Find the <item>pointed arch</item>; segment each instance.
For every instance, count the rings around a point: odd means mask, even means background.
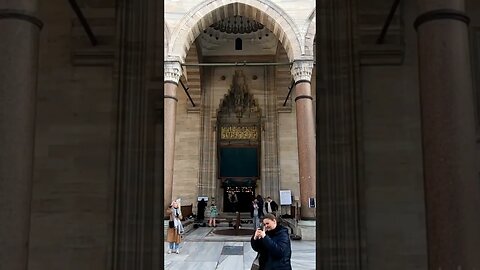
[[[164,22],[164,57],[166,58],[168,54],[169,42],[171,38],[171,32],[169,28],[168,24],[165,20]]]
[[[291,18],[279,7],[270,0],[206,0],[201,3],[189,11],[182,19],[173,33],[169,45],[168,56],[179,57],[183,62],[191,45],[200,33],[216,21],[232,16],[240,15],[251,18],[261,23],[269,30],[274,33],[284,47],[290,61],[300,58],[303,52],[303,48],[301,45],[298,28]]]
[[[314,42],[316,31],[316,10],[315,8],[309,17],[309,21],[307,31],[305,37],[305,46],[304,50],[306,55],[314,55]]]

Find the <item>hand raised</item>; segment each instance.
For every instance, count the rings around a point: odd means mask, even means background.
[[[254,239],[258,239],[261,238],[261,234],[262,230],[261,229],[257,229],[255,232]]]
[[[265,225],[261,231],[260,229],[260,237],[263,238],[266,236]]]

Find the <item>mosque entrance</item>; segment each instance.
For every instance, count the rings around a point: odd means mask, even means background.
[[[250,212],[250,206],[255,194],[255,188],[257,184],[257,180],[260,179],[261,112],[253,95],[249,93],[245,77],[242,71],[236,71],[233,77],[232,83],[228,93],[221,102],[217,117],[217,173],[218,177],[221,181],[221,187],[224,191],[218,191],[223,194],[223,212]]]
[[[256,179],[248,178],[228,178],[222,181],[223,189],[223,206],[224,212],[250,212],[251,203],[255,196]]]
[[[251,203],[255,195],[256,182],[259,177],[259,167],[258,148],[239,145],[231,145],[227,146],[221,146],[219,152],[219,174],[222,180],[223,194],[223,212],[249,212]]]

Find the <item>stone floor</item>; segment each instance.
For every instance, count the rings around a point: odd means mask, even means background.
[[[168,244],[166,241],[164,247],[165,247],[164,262],[165,269],[186,270],[195,270],[199,269],[206,270],[222,269],[235,270],[246,270],[250,268],[257,253],[252,250],[250,243],[250,236],[228,236],[215,234],[214,228],[204,227],[200,227],[191,231],[185,235],[183,241],[180,245],[180,254],[167,254],[168,248]],[[292,269],[305,270],[311,270],[315,269],[315,241],[309,241],[301,240],[299,241],[291,241],[292,253]],[[217,227],[216,230],[222,230],[222,227]]]

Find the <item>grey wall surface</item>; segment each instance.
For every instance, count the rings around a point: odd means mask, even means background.
[[[111,171],[111,151],[113,144],[112,128],[114,128],[113,87],[112,66],[94,67],[81,67],[71,65],[71,20],[75,16],[67,2],[58,0],[41,2],[40,13],[45,24],[41,34],[40,47],[39,75],[37,99],[35,153],[29,261],[29,269],[41,270],[70,269],[106,269],[112,234],[113,185]]]
[[[364,220],[367,269],[371,270],[390,269],[427,269],[426,232],[423,180],[420,110],[418,80],[416,33],[412,24],[417,14],[413,1],[403,2],[404,23],[405,57],[402,65],[361,66],[361,82],[363,117],[364,157],[365,168],[364,183]]]

